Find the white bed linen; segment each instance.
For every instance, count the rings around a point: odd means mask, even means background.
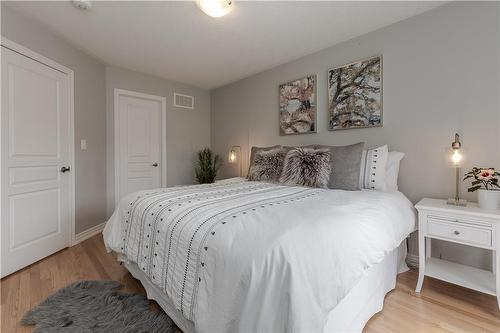
[[[396,285],[397,274],[408,270],[405,260],[407,251],[406,240],[399,247],[391,252],[379,263],[368,269],[364,277],[360,280],[328,315],[328,319],[323,332],[331,332],[354,333],[361,332],[371,317],[378,312],[382,310],[385,296],[390,291],[394,289]]]
[[[406,243],[404,240],[399,248],[392,251],[379,263],[371,267],[361,279],[328,315],[328,318],[323,331],[325,332],[346,333],[356,333],[361,332],[368,321],[371,317],[382,309],[385,296],[388,292],[395,288],[397,274],[408,270],[405,262],[406,254]],[[125,263],[125,266],[135,278],[139,279],[145,288],[148,298],[156,301],[174,321],[181,330],[185,333],[195,333],[194,324],[182,316],[180,312],[176,310],[170,298],[149,280],[147,276],[143,274],[136,264],[130,263]]]
[[[172,299],[174,307],[195,325],[196,330],[202,332],[245,332],[322,331],[330,313],[372,266],[380,262],[414,229],[415,217],[411,203],[399,192],[358,191],[354,192],[289,187],[232,179],[212,185],[181,187],[136,193],[123,199],[104,230],[105,242],[109,249],[123,254],[142,269],[149,279]],[[170,249],[172,261],[166,264],[166,249]],[[172,208],[173,212],[164,211],[157,206],[162,204]],[[153,232],[159,233],[155,240],[146,240]],[[130,207],[134,207],[138,211],[130,218]],[[154,195],[165,200],[149,200]],[[156,250],[161,258],[156,257]]]

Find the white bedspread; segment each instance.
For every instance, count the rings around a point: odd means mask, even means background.
[[[386,193],[375,191],[342,191],[283,186],[234,178],[208,185],[185,186],[138,192],[124,198],[104,229],[104,238],[108,249],[125,255],[127,259],[137,264],[155,285],[161,288],[172,300],[176,308],[188,319],[194,322],[198,332],[322,332],[328,314],[349,291],[370,267],[382,261],[386,254],[395,249],[415,227],[415,215],[411,203],[400,192]]]

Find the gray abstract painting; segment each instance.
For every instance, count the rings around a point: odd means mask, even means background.
[[[329,129],[334,130],[373,127],[382,126],[382,57],[378,56],[338,67],[328,71],[329,118]]]

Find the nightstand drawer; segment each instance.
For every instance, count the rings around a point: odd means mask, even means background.
[[[459,242],[468,243],[472,245],[478,245],[484,247],[491,247],[492,243],[492,230],[490,229],[474,225],[461,223],[459,221],[455,222],[447,221],[445,219],[435,218],[429,215],[428,220],[428,227],[427,231],[428,235]]]

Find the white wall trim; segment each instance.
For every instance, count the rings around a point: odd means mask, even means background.
[[[115,209],[119,202],[120,184],[120,152],[119,143],[120,139],[119,122],[119,98],[121,95],[157,101],[161,102],[161,131],[160,135],[161,139],[160,145],[161,161],[161,186],[166,188],[167,181],[166,144],[167,138],[166,115],[167,117],[166,108],[166,97],[146,94],[138,92],[115,88],[114,91],[114,107],[113,111],[114,121],[114,151],[115,157],[114,161],[115,185],[115,192],[114,196],[115,200]]]
[[[1,45],[13,51],[21,54],[50,67],[59,71],[66,74],[73,73],[73,70],[70,69],[52,60],[25,47],[2,36],[1,39]]]
[[[72,170],[70,173],[69,195],[70,211],[70,222],[68,246],[73,246],[75,241],[75,175],[76,171],[75,158],[75,149],[74,145],[75,141],[74,120],[74,71],[44,56],[10,40],[1,35],[1,45],[4,47],[50,67],[67,75],[69,80],[69,149],[69,164]]]
[[[75,240],[73,245],[79,244],[80,243],[102,232],[106,223],[107,222],[103,222],[86,230],[75,235]]]

